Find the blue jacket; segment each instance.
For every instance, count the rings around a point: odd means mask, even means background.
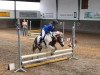
[[[44,30],[46,34],[54,31],[54,26],[51,24],[47,24],[49,25],[44,25],[42,29],[44,29]]]

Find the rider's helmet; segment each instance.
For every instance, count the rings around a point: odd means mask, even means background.
[[[57,25],[59,23],[58,20],[53,20],[52,23],[53,25]]]

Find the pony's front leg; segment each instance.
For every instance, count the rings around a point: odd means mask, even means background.
[[[53,49],[51,51],[51,55],[54,55],[54,53],[57,49],[57,47],[55,46],[49,46]]]

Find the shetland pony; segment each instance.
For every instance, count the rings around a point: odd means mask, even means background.
[[[43,42],[39,45],[39,41],[41,37],[40,35],[36,37],[33,43],[33,49],[32,47],[33,53],[34,53],[36,49],[38,49],[40,53],[43,47],[42,43],[44,43],[47,48],[51,48],[52,50],[51,55],[53,55],[53,54],[57,48],[56,46],[55,46],[57,42],[63,47],[64,45],[63,33],[59,31],[54,31],[56,32],[49,33],[45,35],[44,40],[45,41],[41,41]]]

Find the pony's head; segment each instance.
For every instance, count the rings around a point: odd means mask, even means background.
[[[54,37],[55,37],[57,42],[63,47],[64,45],[63,33],[59,31],[57,31],[54,33]]]

